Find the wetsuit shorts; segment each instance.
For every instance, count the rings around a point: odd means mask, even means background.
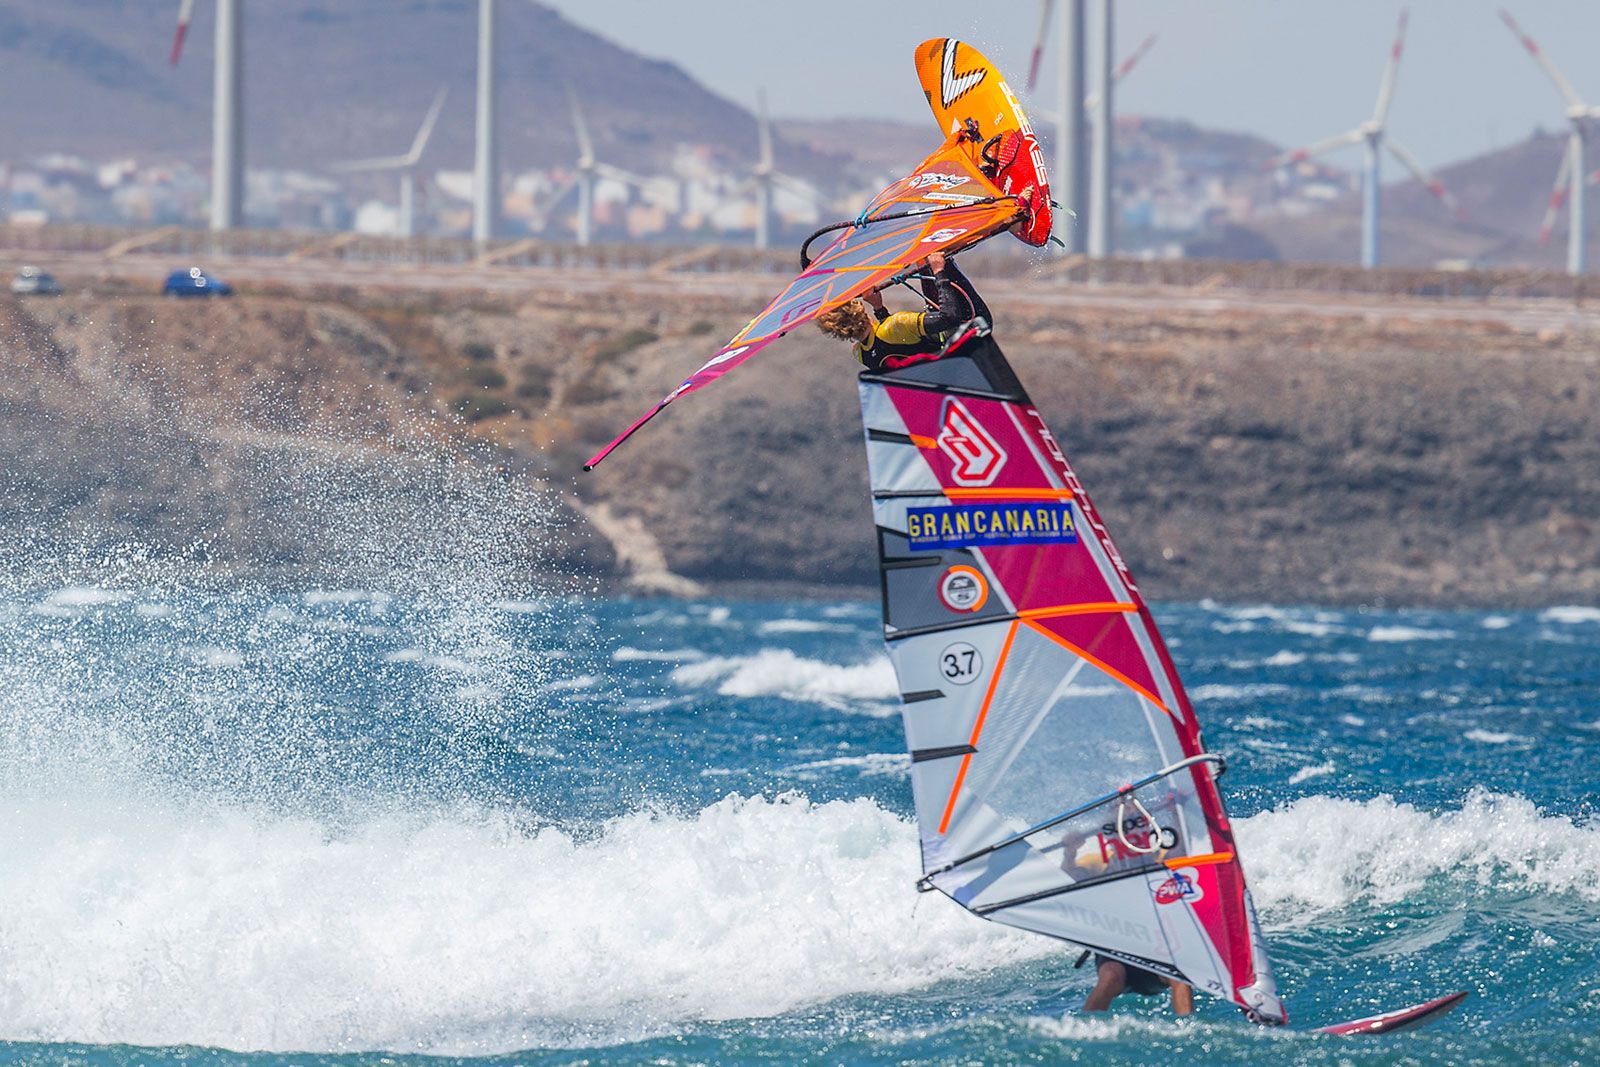
[[[1126,975],[1126,991],[1141,996],[1157,996],[1167,993],[1170,987],[1166,979],[1152,972],[1124,963]],[[1097,954],[1095,959],[1097,969],[1101,963],[1110,961],[1110,957]]]

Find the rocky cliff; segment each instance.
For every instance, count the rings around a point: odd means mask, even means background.
[[[0,460],[10,475],[0,518],[13,543],[88,558],[121,545],[219,568],[329,573],[356,581],[400,558],[435,567],[465,551],[540,575],[605,576],[661,590],[864,590],[876,581],[852,366],[847,351],[806,329],[709,391],[684,399],[592,476],[578,473],[580,460],[701,361],[759,305],[767,278],[667,280],[531,272],[526,296],[443,295],[393,290],[310,292],[281,288],[211,303],[163,301],[106,280],[58,300],[0,298]],[[1002,344],[1063,444],[1152,598],[1511,605],[1600,600],[1600,332],[1585,314],[1505,315],[1491,306],[1440,316],[1431,304],[1317,308],[1315,302],[1202,300],[1112,291],[1074,296],[1032,283],[992,294]]]

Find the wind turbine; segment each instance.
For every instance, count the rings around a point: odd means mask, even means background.
[[[480,244],[493,239],[498,229],[499,208],[498,153],[496,120],[495,49],[495,0],[480,0],[479,19],[475,143],[475,160],[473,184],[473,239]]]
[[[1563,199],[1570,198],[1568,258],[1568,273],[1575,275],[1586,273],[1586,186],[1587,182],[1586,153],[1589,119],[1600,117],[1600,109],[1588,106],[1573,87],[1531,37],[1525,33],[1506,10],[1501,9],[1501,18],[1553,83],[1567,104],[1565,114],[1570,126],[1568,144],[1557,173],[1554,187],[1541,228],[1541,243],[1547,242]]]
[[[579,156],[574,177],[554,194],[549,206],[553,207],[574,187],[578,190],[579,200],[577,216],[577,241],[580,246],[587,246],[592,242],[595,187],[598,179],[605,178],[642,189],[650,184],[647,179],[596,159],[592,142],[577,95],[569,84],[566,89],[571,114],[579,145]]]
[[[331,169],[342,172],[394,170],[399,172],[400,181],[399,236],[412,237],[415,231],[415,175],[416,167],[426,147],[445,100],[448,90],[442,87],[437,94],[413,140],[409,151],[403,155],[354,161],[337,164]]]
[[[1087,82],[1086,43],[1086,0],[1069,0],[1058,22],[1056,127],[1054,180],[1062,202],[1069,210],[1057,216],[1065,230],[1064,248],[1069,255],[1085,252],[1083,224],[1089,219],[1088,134],[1085,110],[1078,104],[1086,99]],[[1042,0],[1040,21],[1028,79],[1029,90],[1036,82],[1054,0]]]
[[[1068,252],[1084,252],[1083,230],[1087,225],[1089,253],[1098,258],[1110,255],[1113,231],[1110,225],[1113,139],[1111,97],[1114,87],[1127,76],[1154,44],[1158,36],[1152,32],[1119,64],[1113,65],[1114,12],[1111,0],[1099,0],[1101,75],[1099,90],[1087,93],[1086,22],[1084,0],[1073,0],[1059,22],[1057,106],[1054,111],[1037,109],[1038,117],[1057,126],[1054,178],[1076,224],[1070,227],[1065,245]],[[1055,0],[1041,0],[1039,24],[1032,53],[1027,86],[1030,93],[1035,88]],[[1104,201],[1104,211],[1096,213],[1097,198]],[[1093,153],[1090,148],[1091,129],[1094,137]],[[1096,221],[1102,213],[1106,222]]]
[[[1385,147],[1442,203],[1456,214],[1460,214],[1456,201],[1439,179],[1426,170],[1412,153],[1387,133],[1386,123],[1393,96],[1409,13],[1403,9],[1400,13],[1397,32],[1381,82],[1373,116],[1356,128],[1271,159],[1266,165],[1269,170],[1288,165],[1340,148],[1360,143],[1364,145],[1363,206],[1361,251],[1361,265],[1365,268],[1377,267],[1380,257],[1379,241],[1380,167],[1381,152]]]
[[[777,170],[774,161],[773,140],[767,106],[765,90],[761,88],[758,92],[757,118],[758,122],[759,156],[750,178],[740,188],[747,188],[753,183],[757,194],[757,215],[755,233],[755,247],[762,249],[769,248],[772,234],[774,195],[776,188],[780,187],[821,207],[826,207],[826,201],[807,185]]]
[[[243,186],[242,0],[217,0],[217,18],[215,36],[212,153],[212,186],[210,210],[210,228],[215,231],[237,228],[242,220]],[[194,8],[194,0],[181,0],[176,31],[168,63],[177,66]]]

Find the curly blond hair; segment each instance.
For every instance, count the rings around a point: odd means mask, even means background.
[[[859,340],[864,332],[870,327],[872,321],[864,301],[858,298],[819,315],[816,320],[818,326],[823,332],[842,339],[854,341]]]

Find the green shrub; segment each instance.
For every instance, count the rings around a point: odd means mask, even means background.
[[[541,375],[536,372],[531,372],[518,383],[515,392],[518,397],[539,402],[547,401],[551,394],[549,376]]]
[[[649,329],[633,328],[602,343],[594,352],[594,360],[598,363],[610,362],[641,346],[652,343],[659,339],[657,334]]]
[[[454,411],[470,422],[474,422],[511,413],[515,410],[511,404],[502,398],[477,394],[463,394],[455,399],[452,405]]]
[[[715,324],[710,321],[701,319],[703,320],[697,320],[690,325],[687,332],[692,336],[702,336],[711,332],[715,329]]]
[[[495,350],[493,346],[486,343],[474,341],[464,345],[462,349],[463,354],[470,359],[481,363],[495,359]]]
[[[504,373],[495,367],[480,366],[470,368],[466,375],[467,380],[477,387],[488,390],[492,390],[504,388],[508,381]]]

